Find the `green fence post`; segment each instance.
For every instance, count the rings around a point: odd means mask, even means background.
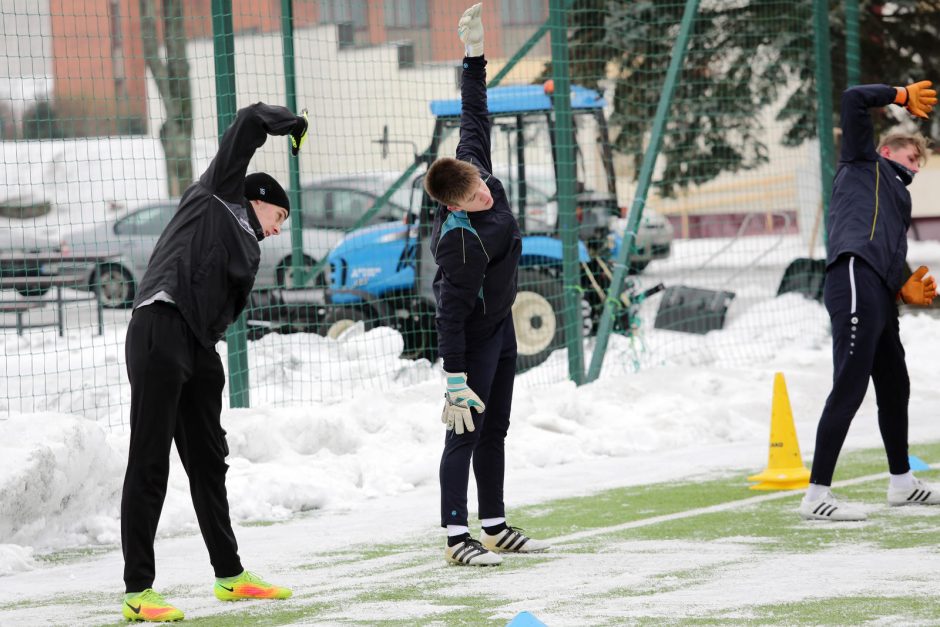
[[[859,7],[858,0],[845,0],[844,6],[845,22],[846,52],[847,86],[852,86],[860,83],[860,46],[859,23]]]
[[[212,0],[212,13],[218,131],[220,138],[234,120],[237,111],[234,54],[234,40],[232,20],[231,0]],[[243,314],[226,330],[226,338],[228,353],[230,407],[249,407],[249,394],[247,348],[246,332],[247,328],[245,315]]]
[[[291,207],[291,243],[292,247],[291,268],[291,285],[281,286],[299,288],[303,286],[306,280],[303,257],[302,220],[302,206],[298,153],[298,158],[289,158],[289,184],[288,195]],[[293,0],[281,0],[282,26],[282,42],[286,91],[286,108],[299,114],[297,107],[293,27]]]
[[[635,240],[635,235],[639,225],[662,140],[669,109],[677,80],[683,63],[692,28],[699,4],[699,0],[687,0],[685,6],[679,34],[673,47],[663,89],[660,95],[652,128],[650,142],[644,154],[638,178],[638,185],[616,260],[614,273],[603,310],[587,377],[588,383],[595,380],[599,377],[613,323],[614,303],[618,304],[629,262],[629,256]]]
[[[566,346],[568,351],[569,378],[578,385],[582,384],[584,379],[582,334],[580,320],[580,303],[579,228],[575,214],[575,166],[572,140],[574,133],[570,97],[567,26],[565,0],[549,0],[549,18],[551,34],[552,76],[554,85],[553,104],[555,119],[554,133],[557,157],[556,168],[559,223],[563,255],[564,314]]]
[[[828,13],[829,13],[828,0],[817,0],[813,2],[814,20],[814,51],[816,70],[817,96],[817,131],[819,139],[820,170],[823,210],[823,241],[827,242],[826,226],[828,219],[832,180],[834,175],[834,149],[832,115],[832,97],[831,60]]]

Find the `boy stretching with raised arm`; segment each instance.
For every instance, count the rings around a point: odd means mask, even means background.
[[[531,539],[506,523],[503,493],[505,460],[504,443],[508,431],[517,351],[511,309],[517,289],[517,268],[521,252],[521,235],[502,184],[491,174],[490,135],[491,122],[488,112],[481,4],[476,4],[462,14],[457,32],[466,49],[463,67],[460,137],[455,158],[440,158],[431,165],[425,178],[425,189],[438,203],[430,244],[439,267],[434,282],[439,349],[446,376],[445,404],[441,420],[448,426],[440,468],[441,498],[441,525],[447,529],[446,561],[456,564],[482,566],[501,564],[500,552],[530,552],[548,549],[547,543]],[[471,460],[478,489],[478,512],[483,528],[480,542],[470,536],[468,524],[467,492]]]

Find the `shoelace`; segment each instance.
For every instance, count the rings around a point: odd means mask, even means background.
[[[250,571],[245,571],[243,575],[243,579],[249,582],[254,583],[265,585],[270,585],[259,576],[254,573]]]
[[[465,540],[465,543],[470,546],[481,550],[485,552],[489,551],[482,545],[480,541],[472,537]]]
[[[162,595],[151,588],[148,588],[141,593],[137,598],[141,601],[145,601],[152,604],[159,605],[167,605],[166,601]]]

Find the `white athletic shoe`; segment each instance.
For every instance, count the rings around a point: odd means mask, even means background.
[[[804,519],[811,520],[846,521],[862,521],[867,519],[867,515],[857,507],[838,499],[831,491],[828,491],[816,501],[809,501],[804,495],[799,508],[799,513]]]
[[[893,506],[911,505],[915,504],[922,505],[933,505],[940,504],[940,492],[928,483],[919,479],[915,478],[913,486],[904,488],[888,488],[887,495],[888,503]]]
[[[445,546],[445,557],[446,561],[453,564],[473,566],[496,566],[502,563],[501,557],[483,547],[480,542],[472,538],[467,538],[466,540],[454,546]]]
[[[491,551],[498,552],[531,553],[544,551],[549,548],[549,544],[543,541],[532,539],[526,536],[521,529],[510,527],[494,535],[490,535],[484,530],[481,534],[481,541],[482,545]]]

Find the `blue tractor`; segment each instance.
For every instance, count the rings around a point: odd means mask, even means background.
[[[524,235],[518,280],[519,288],[513,311],[519,354],[517,368],[521,371],[539,364],[564,343],[562,264],[562,244],[559,238],[555,186],[554,118],[551,99],[539,85],[490,88],[487,101],[493,118],[495,174],[504,182]],[[411,180],[412,209],[402,222],[383,223],[352,231],[329,253],[330,279],[323,305],[317,308],[317,330],[335,338],[351,325],[361,321],[368,327],[390,326],[400,331],[405,341],[404,357],[435,359],[436,345],[432,283],[436,267],[427,243],[436,205],[424,192],[420,175]],[[615,256],[621,238],[610,230],[611,219],[623,216],[618,204],[603,99],[595,90],[574,86],[571,93],[578,180],[576,195],[581,275],[581,318],[585,336],[595,329],[612,275],[608,261]],[[459,128],[461,104],[457,99],[432,101],[431,110],[437,120],[431,145],[419,160],[429,164],[440,154],[453,154]],[[633,327],[632,308],[644,295],[635,294],[632,282],[628,282],[617,327],[628,333]],[[668,255],[668,243],[637,257],[635,270],[641,269],[649,259]],[[589,147],[583,150],[577,140],[589,138]],[[502,166],[498,159],[506,151]]]

